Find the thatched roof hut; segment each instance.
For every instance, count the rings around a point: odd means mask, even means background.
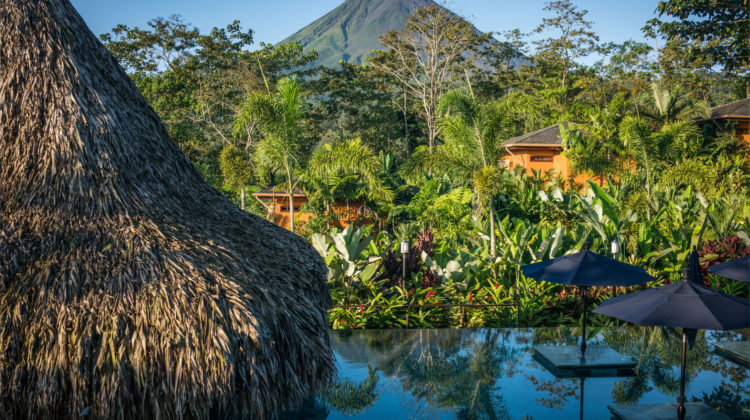
[[[313,388],[327,381],[333,369],[325,309],[330,299],[325,285],[326,269],[315,250],[302,239],[239,209],[211,187],[171,141],[157,116],[115,60],[89,30],[68,0],[0,0],[0,417],[75,417],[82,414],[97,417],[118,418],[235,415],[262,419],[301,400]]]

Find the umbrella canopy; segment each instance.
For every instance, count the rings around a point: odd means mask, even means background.
[[[680,392],[678,412],[678,419],[683,420],[685,416],[684,396],[687,337],[687,329],[708,329],[729,330],[750,327],[750,301],[735,297],[704,286],[689,279],[699,278],[701,274],[690,271],[700,271],[690,264],[690,269],[684,270],[683,281],[609,299],[603,302],[594,312],[642,325],[677,327],[683,328]]]
[[[609,299],[603,302],[594,312],[642,325],[676,327],[692,329],[706,329],[729,330],[750,327],[750,302],[691,281],[681,281],[667,285]]]
[[[713,266],[709,267],[709,271],[720,276],[743,282],[750,282],[750,256],[746,256],[741,258]]]
[[[540,262],[527,265],[521,267],[524,276],[535,279],[564,285],[585,286],[632,286],[656,280],[643,269],[598,254],[589,250],[584,250],[577,253],[571,254]]]
[[[582,322],[581,355],[585,354],[586,344],[587,286],[632,286],[655,280],[645,270],[601,255],[586,249],[579,252],[536,263],[526,265],[521,267],[524,276],[538,280],[565,285],[583,286],[583,304],[584,308]]]
[[[689,258],[688,269],[688,281],[700,284],[704,284],[700,263],[700,258],[698,254],[697,248],[694,246]]]

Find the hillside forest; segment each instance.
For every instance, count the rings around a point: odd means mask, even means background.
[[[732,123],[697,124],[710,116],[710,108],[750,97],[750,7],[741,1],[666,0],[658,2],[653,19],[643,23],[644,42],[601,43],[585,12],[569,0],[547,2],[534,35],[515,29],[493,34],[479,33],[470,23],[435,3],[415,11],[401,28],[380,35],[381,47],[361,64],[340,63],[336,68],[314,66],[317,53],[298,44],[254,44],[253,32],[238,21],[203,33],[176,16],[155,18],[142,28],[119,25],[100,37],[165,123],[170,136],[210,184],[247,211],[268,219],[266,208],[251,194],[273,188],[281,197],[303,192],[309,200],[298,210],[316,216],[285,226],[311,241],[329,266],[329,287],[335,306],[329,314],[332,328],[372,328],[531,325],[577,325],[580,312],[579,290],[523,278],[518,266],[580,250],[586,242],[596,251],[645,268],[660,284],[679,280],[682,266],[693,247],[698,249],[703,267],[750,254],[750,175],[747,143],[736,138]],[[507,166],[505,141],[562,122],[563,154],[569,159],[572,178]],[[346,228],[335,227],[337,215],[331,209],[339,203],[363,203],[368,213]],[[708,285],[748,298],[748,286],[704,272]],[[592,287],[590,298],[595,301],[626,291]],[[496,305],[446,308],[441,304]],[[402,256],[399,242],[408,240],[409,250]],[[406,305],[434,305],[413,309],[407,316]],[[613,321],[595,317],[593,322],[603,325]]]

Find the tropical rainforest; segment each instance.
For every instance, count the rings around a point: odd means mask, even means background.
[[[329,266],[329,288],[335,305],[329,314],[332,328],[370,328],[577,325],[581,311],[579,290],[524,278],[519,266],[576,251],[588,243],[592,250],[647,269],[659,284],[678,281],[690,251],[698,249],[706,284],[748,298],[747,285],[707,273],[707,266],[750,254],[750,166],[747,143],[737,138],[732,122],[697,123],[709,119],[711,108],[750,97],[750,7],[739,0],[670,0],[658,2],[654,18],[644,23],[643,35],[650,42],[601,43],[584,11],[568,0],[547,2],[534,36],[515,29],[493,34],[479,33],[468,21],[433,3],[415,11],[402,27],[379,35],[381,46],[359,65],[342,61],[334,67],[315,66],[318,53],[295,43],[253,45],[253,32],[236,21],[203,34],[176,16],[152,19],[144,28],[119,25],[100,37],[165,123],[171,137],[210,184],[247,211],[268,218],[267,211],[251,194],[271,187],[285,197],[301,191],[309,198],[299,211],[315,215],[304,222],[292,218],[288,228],[309,240]],[[507,166],[505,141],[558,123],[571,123],[561,129],[562,147],[574,177]],[[336,202],[362,202],[368,214],[344,229],[336,228]],[[625,289],[593,288],[588,292],[595,302]],[[613,321],[596,317],[593,322],[603,325]],[[408,241],[403,254],[399,242]]]

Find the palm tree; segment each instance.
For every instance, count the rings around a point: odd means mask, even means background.
[[[472,179],[478,211],[488,211],[490,226],[490,252],[493,260],[496,256],[496,243],[492,202],[501,189],[499,162],[502,156],[501,149],[504,117],[504,109],[500,103],[481,104],[470,91],[454,90],[441,97],[439,109],[441,116],[438,122],[443,134],[444,144],[440,145],[435,155],[435,166],[454,171]]]
[[[623,148],[623,161],[635,164],[636,173],[641,173],[645,178],[644,185],[649,202],[651,202],[654,179],[655,169],[664,168],[668,163],[693,157],[700,152],[701,141],[700,132],[697,126],[689,121],[677,121],[666,124],[656,131],[645,120],[633,117],[625,117],[619,127],[619,135]],[[650,218],[650,209],[647,207],[647,212]]]
[[[693,99],[685,95],[680,95],[677,89],[668,90],[659,80],[651,83],[651,90],[643,93],[639,102],[639,113],[651,120],[661,125],[664,125],[679,121],[687,121],[696,118],[707,118],[710,114],[710,108],[705,102]]]
[[[243,133],[247,127],[253,126],[262,134],[262,139],[257,145],[254,156],[259,167],[272,171],[282,171],[286,178],[286,191],[289,195],[290,229],[294,233],[294,201],[293,197],[295,182],[294,173],[302,157],[305,144],[302,138],[302,121],[304,117],[304,96],[301,85],[296,77],[280,79],[277,85],[277,90],[275,94],[263,94],[255,93],[248,96],[241,106],[235,118],[234,129],[236,133]]]
[[[321,197],[328,208],[333,200],[337,198],[352,199],[366,199],[371,201],[388,202],[393,201],[393,191],[384,184],[381,175],[383,171],[383,166],[377,155],[359,139],[337,141],[333,143],[324,145],[313,152],[303,177],[308,184],[316,191],[312,193]]]

